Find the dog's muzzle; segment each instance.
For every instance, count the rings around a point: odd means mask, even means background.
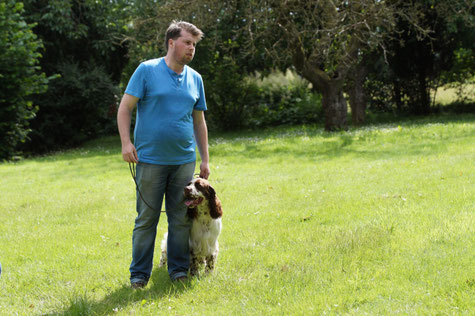
[[[203,200],[203,198],[201,197],[196,198],[190,197],[185,197],[185,202],[186,206],[190,208],[194,208],[198,206]]]

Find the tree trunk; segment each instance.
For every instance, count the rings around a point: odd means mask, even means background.
[[[301,55],[296,54],[294,61],[297,71],[306,79],[312,83],[314,89],[318,92],[322,93],[323,98],[322,101],[325,119],[325,130],[330,131],[345,129],[347,129],[347,103],[343,95],[343,79],[341,78],[332,79],[324,72],[310,63],[305,63]]]
[[[347,128],[347,114],[348,110],[347,103],[343,95],[343,88],[340,80],[324,80],[322,77],[316,78],[312,76],[305,76],[306,79],[312,82],[314,89],[318,92],[322,93],[322,103],[325,119],[325,130],[332,131],[344,129],[345,131]]]
[[[425,71],[425,69],[421,66],[420,68],[418,81],[419,79],[419,88],[418,95],[419,95],[418,99],[416,103],[415,114],[420,115],[426,115],[430,114],[430,97],[429,90],[427,86],[426,76]]]
[[[360,125],[365,122],[366,100],[366,96],[363,85],[366,78],[367,71],[367,67],[363,65],[358,65],[356,70],[351,79],[352,79],[350,85],[347,90],[349,97],[349,101],[351,109],[352,117],[352,123],[355,125]]]
[[[396,104],[396,105],[398,112],[401,112],[403,108],[402,95],[401,90],[401,86],[397,78],[396,78],[394,82],[393,89],[394,101]]]
[[[327,88],[323,92],[323,100],[322,100],[325,118],[325,130],[330,131],[340,130],[343,129],[347,129],[347,103],[343,95],[343,91],[341,85],[330,82]]]

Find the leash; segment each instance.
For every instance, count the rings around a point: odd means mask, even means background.
[[[142,201],[151,209],[156,212],[155,208],[154,208],[149,204],[144,199],[137,182],[136,177],[136,167],[135,163],[131,162],[129,162],[129,168],[133,179],[135,184],[136,184],[136,188]],[[166,213],[166,211],[161,211],[160,209],[160,212]]]
[[[138,184],[136,178],[136,167],[135,163],[131,162],[129,162],[129,168],[132,177],[136,186],[137,192],[138,192],[141,199],[149,208],[156,212],[155,207],[154,209],[151,205],[146,202],[141,192]],[[196,178],[198,178],[201,176],[198,174],[194,174],[195,179]],[[159,211],[165,213],[167,212],[165,211]]]

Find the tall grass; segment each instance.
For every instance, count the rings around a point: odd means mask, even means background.
[[[130,315],[203,315],[428,314],[471,314],[475,307],[475,224],[475,116],[444,116],[354,129],[346,133],[326,133],[318,126],[304,126],[268,129],[264,131],[210,135],[212,174],[210,179],[223,203],[224,215],[217,270],[214,275],[192,280],[182,285],[170,282],[165,269],[155,268],[149,285],[143,290],[136,291],[128,288],[128,268],[131,258],[131,235],[135,213],[134,185],[127,166],[121,159],[118,137],[104,138],[79,149],[0,166],[0,259],[3,269],[0,279],[0,315]],[[159,225],[159,236],[166,230],[166,219],[164,214]]]

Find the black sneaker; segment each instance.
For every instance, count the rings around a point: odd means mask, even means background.
[[[147,284],[147,282],[143,280],[138,280],[140,281],[136,281],[132,283],[131,284],[131,288],[134,289],[140,289],[144,288]]]
[[[185,276],[182,276],[177,278],[173,281],[179,282],[183,282],[182,283],[187,281],[189,279]]]

